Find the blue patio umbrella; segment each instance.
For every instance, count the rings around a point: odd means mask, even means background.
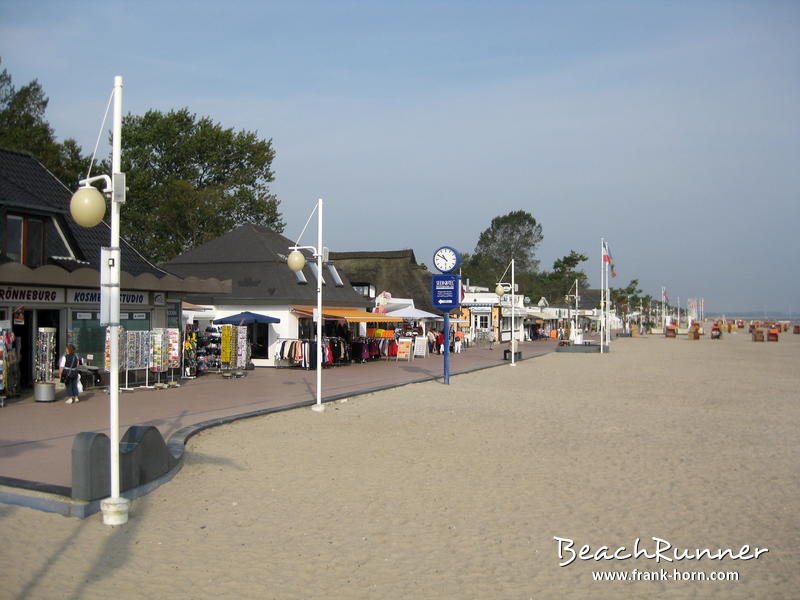
[[[254,323],[279,323],[280,319],[274,317],[246,311],[218,319],[213,320],[214,325],[215,324],[248,325]]]

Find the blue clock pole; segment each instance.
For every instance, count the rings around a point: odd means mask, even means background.
[[[449,313],[460,304],[460,276],[450,274],[460,265],[461,259],[460,253],[450,246],[442,246],[434,252],[434,266],[443,274],[432,276],[432,303],[434,307],[443,312],[444,317],[443,344],[443,369],[444,383],[449,385],[450,320]]]
[[[449,312],[444,312],[444,364],[444,384],[449,385],[450,372],[449,369],[449,349],[450,329]]]

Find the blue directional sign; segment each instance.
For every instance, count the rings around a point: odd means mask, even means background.
[[[449,312],[460,305],[460,276],[448,274],[432,275],[432,303],[435,308],[443,312]]]

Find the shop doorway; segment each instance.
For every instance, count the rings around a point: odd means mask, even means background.
[[[19,324],[15,318],[12,326],[12,330],[16,338],[20,340],[20,354],[19,358],[20,380],[21,389],[29,388],[33,386],[34,360],[36,340],[36,330],[40,327],[50,327],[56,329],[56,362],[60,356],[61,342],[59,336],[59,317],[60,311],[56,309],[42,309],[40,310],[28,310],[18,311],[22,314],[24,322]],[[50,366],[55,370],[57,362]]]
[[[12,330],[19,344],[20,354],[19,354],[20,388],[30,388],[32,384],[33,348],[34,344],[33,327],[33,311],[29,310],[15,311],[13,317]],[[21,314],[23,322],[19,324],[19,317]]]

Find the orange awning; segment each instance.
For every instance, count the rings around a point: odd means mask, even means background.
[[[361,310],[343,308],[323,307],[323,317],[329,319],[342,319],[348,322],[366,322],[383,323],[390,322],[392,323],[403,322],[402,318],[389,316],[382,314],[372,313]],[[292,310],[305,316],[311,316],[316,307],[310,306],[290,306]]]

